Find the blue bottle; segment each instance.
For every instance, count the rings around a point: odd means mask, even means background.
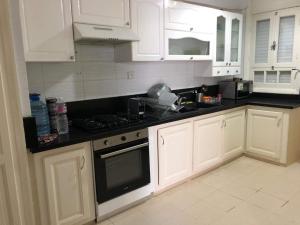
[[[30,101],[32,116],[36,118],[37,132],[39,137],[49,135],[50,133],[50,127],[48,111],[46,104],[40,100],[40,94],[30,94]]]

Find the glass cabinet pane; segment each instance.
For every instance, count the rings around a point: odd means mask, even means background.
[[[266,83],[277,83],[277,71],[267,71],[266,76]]]
[[[254,82],[259,83],[264,83],[264,71],[254,71]]]
[[[234,19],[232,20],[231,37],[231,62],[238,62],[239,54],[239,43],[240,25],[240,20],[236,19]]]
[[[208,41],[204,41],[194,38],[184,38],[174,39],[170,38],[169,41],[169,55],[192,55],[199,56],[197,55],[204,56],[209,56],[210,52],[210,42]]]
[[[279,71],[279,83],[291,83],[291,75],[292,75],[291,71]]]
[[[216,55],[216,60],[217,62],[221,62],[225,61],[225,41],[226,23],[226,18],[222,16],[219,16],[217,19],[217,38]]]
[[[270,26],[270,19],[268,19],[266,20],[257,21],[256,24],[256,36],[255,55],[255,63],[267,63],[268,61],[269,42]]]
[[[279,31],[278,44],[278,48],[277,59],[278,63],[282,63],[291,62],[293,61],[293,54],[294,38],[295,20],[295,16],[289,16],[287,17],[282,17],[280,18]]]

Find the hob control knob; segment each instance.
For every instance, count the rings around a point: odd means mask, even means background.
[[[105,140],[104,143],[104,145],[107,145],[105,146],[109,145],[109,141],[107,140]]]
[[[122,136],[121,139],[122,141],[126,141],[127,140],[126,136]]]

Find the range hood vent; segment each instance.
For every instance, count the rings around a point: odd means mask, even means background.
[[[116,44],[135,41],[139,41],[138,36],[131,30],[127,28],[102,26],[96,25],[87,24],[75,23],[73,24],[74,28],[74,37],[76,42],[83,43],[100,43],[107,42],[111,43]]]

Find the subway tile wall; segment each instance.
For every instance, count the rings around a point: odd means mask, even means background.
[[[27,72],[29,89],[31,93],[34,92],[41,93],[43,97],[61,97],[66,101],[74,101],[118,96],[145,93],[153,85],[159,82],[164,82],[173,89],[187,88],[199,86],[203,84],[215,84],[219,79],[203,77],[210,74],[211,62],[152,62],[140,62],[118,63],[114,61],[114,50],[113,46],[105,45],[101,46],[93,45],[76,45],[77,54],[75,63],[27,63]]]

